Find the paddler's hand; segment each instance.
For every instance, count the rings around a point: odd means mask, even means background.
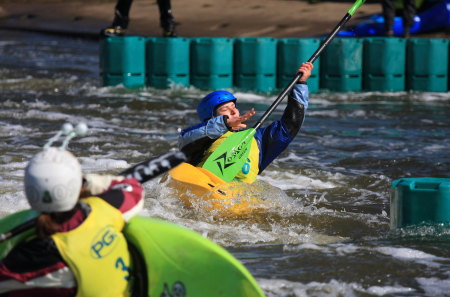
[[[298,83],[306,83],[306,81],[311,75],[312,70],[314,66],[313,65],[313,64],[309,62],[305,62],[304,64],[303,62],[297,72],[298,73],[302,73],[302,77],[298,80]]]
[[[98,195],[106,191],[111,185],[113,181],[121,181],[125,178],[123,176],[107,175],[109,174],[102,175],[90,173],[83,174],[83,185],[82,189],[84,194],[79,196],[84,197],[88,194],[93,195]]]
[[[251,110],[247,112],[243,115],[235,117],[231,116],[228,117],[227,122],[228,127],[232,128],[231,129],[231,130],[236,131],[241,129],[245,129],[247,126],[248,125],[242,123],[246,121],[256,113],[253,107]]]

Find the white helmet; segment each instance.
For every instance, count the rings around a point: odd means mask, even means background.
[[[29,162],[25,170],[25,189],[26,197],[30,205],[34,210],[47,213],[66,211],[71,210],[76,204],[78,200],[82,183],[82,174],[81,167],[76,157],[69,152],[63,149],[54,147],[48,147],[34,156]]]

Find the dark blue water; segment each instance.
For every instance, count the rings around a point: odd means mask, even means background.
[[[162,218],[191,228],[228,249],[248,267],[268,296],[450,296],[450,229],[446,226],[428,226],[390,230],[389,198],[391,181],[404,177],[450,177],[450,93],[408,93],[327,93],[313,94],[303,128],[293,143],[259,178],[264,185],[270,184],[282,190],[269,193],[278,203],[265,213],[238,219],[222,219],[184,208],[174,193],[157,179],[146,184],[146,199],[144,215]],[[114,173],[135,163],[177,148],[177,135],[180,128],[196,123],[195,103],[208,92],[191,88],[163,90],[151,89],[130,90],[120,87],[101,88],[99,76],[98,43],[93,41],[3,30],[0,35],[0,205],[1,216],[27,207],[22,188],[23,170],[29,157],[38,151],[64,122],[87,122],[90,128],[89,136],[71,141],[69,148],[79,157],[85,171]],[[276,97],[234,90],[239,100],[239,107],[243,112],[254,106],[260,116]],[[276,111],[272,118],[280,117],[282,111]]]

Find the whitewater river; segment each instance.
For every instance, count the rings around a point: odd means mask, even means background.
[[[143,215],[164,219],[193,229],[224,247],[245,264],[268,296],[450,296],[450,226],[441,226],[390,230],[389,198],[391,181],[404,177],[450,177],[450,93],[357,93],[347,94],[324,93],[312,95],[306,121],[295,141],[260,177],[261,186],[273,185],[279,188],[267,191],[267,195],[277,203],[264,214],[237,219],[222,219],[212,215],[184,208],[173,192],[158,178],[146,184],[146,200]],[[98,42],[3,30],[0,37],[0,217],[27,208],[22,181],[25,164],[65,122],[85,122],[91,127],[88,137],[74,139],[68,147],[79,157],[84,171],[117,173],[133,164],[177,148],[178,129],[197,123],[195,107],[198,101],[207,92],[194,89],[157,90],[150,88],[138,90],[100,87]],[[240,110],[247,110],[253,106],[260,116],[276,96],[238,92]],[[276,111],[272,118],[280,117],[282,111]]]

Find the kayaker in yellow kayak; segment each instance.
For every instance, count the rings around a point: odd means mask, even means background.
[[[237,99],[232,93],[222,90],[218,90],[207,95],[201,100],[197,108],[197,112],[201,123],[182,130],[179,137],[179,144],[180,150],[190,157],[189,161],[191,165],[200,167],[218,146],[235,131],[246,128],[245,122],[255,114],[254,108],[242,115],[236,105]],[[304,73],[288,96],[288,103],[280,120],[275,121],[266,127],[258,129],[253,139],[249,155],[246,162],[239,173],[235,176],[235,180],[251,183],[256,180],[256,176],[262,172],[276,157],[282,153],[297,134],[300,129],[305,117],[305,113],[308,106],[309,91],[306,83],[311,74],[313,63],[306,62],[301,65],[298,71]]]

